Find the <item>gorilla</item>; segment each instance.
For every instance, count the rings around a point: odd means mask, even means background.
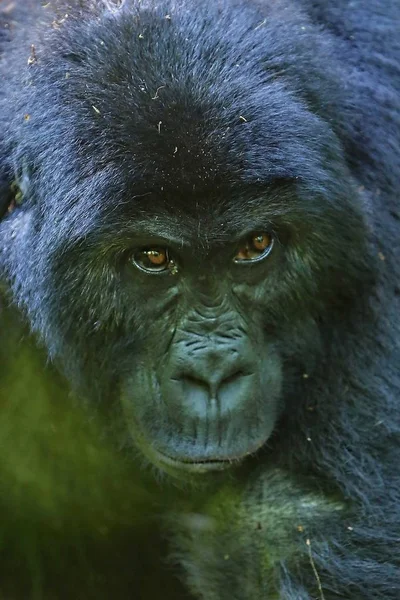
[[[6,600],[118,599],[291,600],[399,600],[400,590],[400,6],[396,0],[188,0],[0,0],[0,270],[1,274],[0,421],[1,466],[0,595]]]

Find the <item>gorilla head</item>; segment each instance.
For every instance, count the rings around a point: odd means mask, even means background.
[[[307,33],[308,21],[296,11],[288,15],[278,2],[264,9],[268,16],[262,23],[254,7],[232,4],[224,11],[214,2],[200,3],[193,12],[190,2],[158,7],[144,1],[136,9],[126,1],[123,6],[55,17],[39,16],[44,21],[31,41],[31,57],[14,77],[14,101],[1,104],[8,125],[2,142],[3,170],[18,181],[22,205],[13,202],[1,226],[1,267],[20,306],[24,308],[32,326],[79,392],[107,409],[120,406],[132,441],[152,463],[178,475],[183,471],[202,473],[225,468],[259,449],[279,427],[279,421],[304,409],[302,377],[319,367],[330,346],[332,330],[350,318],[372,276],[363,207],[338,137],[345,127],[339,100],[342,91],[339,71],[326,82],[325,64],[331,48]],[[289,33],[294,26],[300,33],[295,40]]]

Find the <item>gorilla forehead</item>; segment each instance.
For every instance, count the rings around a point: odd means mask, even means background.
[[[70,202],[71,194],[65,194],[66,185],[76,194],[78,188],[71,181],[73,171],[90,184],[94,175],[114,167],[119,171],[106,180],[103,187],[112,192],[101,195],[105,206],[150,192],[171,193],[177,203],[181,194],[185,205],[194,195],[204,201],[220,189],[235,189],[240,183],[261,185],[277,178],[324,178],[324,157],[336,142],[327,125],[308,110],[306,104],[293,97],[293,81],[276,73],[276,48],[261,29],[256,28],[260,15],[242,17],[243,7],[235,13],[236,23],[232,25],[232,15],[219,14],[218,36],[213,36],[214,26],[208,10],[216,17],[215,10],[207,2],[207,11],[196,8],[194,19],[182,10],[168,22],[158,10],[114,15],[107,20],[76,23],[68,29],[54,32],[46,54],[40,55],[40,43],[37,50],[40,61],[32,72],[31,118],[24,142],[35,156],[40,145],[42,158],[32,158],[46,178],[51,179],[46,170],[54,170],[54,160],[68,173],[63,186],[60,176],[55,188]],[[232,28],[241,41],[240,53],[231,41]],[[221,36],[221,19],[226,19],[227,37]],[[78,193],[87,206],[88,198],[81,186]],[[53,80],[54,86],[49,88],[49,79]]]
[[[240,184],[263,184],[279,179],[315,177],[321,170],[321,148],[323,160],[326,145],[335,145],[335,140],[324,123],[282,91],[280,83],[265,85],[262,95],[253,93],[248,88],[236,91],[221,79],[217,91],[196,89],[197,83],[182,75],[177,80],[160,79],[158,87],[142,94],[137,88],[126,91],[123,78],[115,84],[124,98],[117,103],[109,104],[109,90],[100,90],[92,101],[89,123],[85,114],[87,134],[79,126],[79,108],[76,113],[76,142],[85,150],[90,129],[95,134],[91,141],[92,146],[98,141],[97,154],[98,164],[113,163],[122,166],[127,177],[135,181],[136,189],[201,195],[206,196],[221,189],[229,189]],[[68,91],[69,102],[73,101],[74,87],[74,81]]]
[[[100,114],[90,108],[90,122],[84,114],[85,126],[78,126],[81,106],[77,106],[74,131],[58,141],[57,152],[64,152],[68,145],[74,148],[68,155],[64,168],[69,170],[75,161],[75,174],[83,174],[76,185],[69,185],[69,178],[58,182],[56,193],[66,205],[65,216],[69,213],[69,204],[82,208],[69,216],[89,211],[95,195],[100,199],[93,207],[102,222],[106,213],[109,226],[114,219],[139,219],[143,213],[160,217],[174,214],[184,229],[183,219],[190,219],[193,224],[192,230],[199,231],[199,223],[210,230],[216,226],[221,231],[222,217],[228,231],[235,230],[237,221],[243,225],[243,204],[248,207],[249,222],[256,215],[278,214],[289,196],[277,197],[276,189],[283,184],[306,181],[317,192],[332,180],[326,174],[335,168],[334,160],[325,165],[324,156],[336,143],[332,134],[318,118],[280,95],[279,106],[271,102],[263,108],[251,104],[255,99],[249,96],[245,118],[238,111],[229,118],[221,107],[214,121],[204,99],[199,100],[188,82],[183,80],[164,85],[155,101],[149,95],[140,102],[149,104],[154,114],[146,123],[140,124],[142,109],[134,110],[128,93],[117,114],[111,107],[103,115],[101,94],[93,101]],[[87,136],[91,136],[91,151],[97,146],[93,161],[87,162]],[[312,142],[306,141],[303,135],[307,122],[313,133]],[[281,122],[274,118],[274,111],[282,115]],[[292,203],[296,196],[293,184],[291,197]],[[184,100],[177,102],[177,89]],[[296,130],[295,114],[299,117],[299,126]],[[75,89],[71,84],[69,102]],[[53,206],[53,199],[49,196],[49,203]]]

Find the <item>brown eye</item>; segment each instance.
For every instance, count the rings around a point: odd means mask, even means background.
[[[168,270],[170,262],[168,251],[166,248],[149,248],[138,251],[133,255],[132,260],[135,266],[144,271],[152,273],[160,273]]]
[[[252,234],[238,250],[234,257],[234,263],[253,262],[262,260],[268,256],[273,246],[273,238],[271,234],[264,232]]]

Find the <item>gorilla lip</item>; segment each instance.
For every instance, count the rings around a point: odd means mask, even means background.
[[[232,466],[234,459],[217,460],[191,461],[184,461],[172,458],[158,451],[154,450],[154,453],[157,457],[159,463],[179,469],[198,473],[202,473],[212,471],[220,471]]]
[[[253,449],[248,450],[244,453],[242,455],[219,459],[215,458],[192,460],[182,460],[178,458],[173,458],[154,448],[152,448],[152,453],[156,458],[159,463],[176,468],[197,473],[200,473],[212,471],[221,471],[234,466],[237,465],[250,456],[255,454],[266,443],[266,439],[263,439],[263,441],[258,443]]]

